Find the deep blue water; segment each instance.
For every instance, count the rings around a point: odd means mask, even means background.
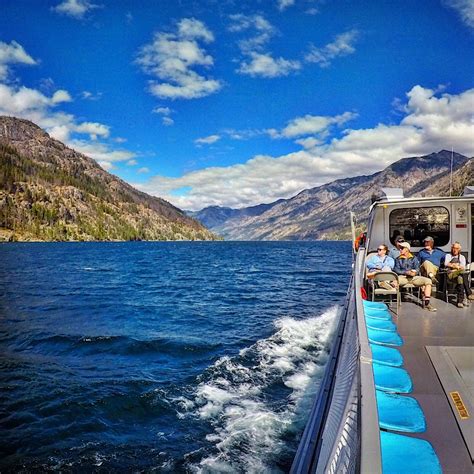
[[[67,472],[97,471],[216,472],[287,472],[325,364],[338,307],[344,300],[350,273],[350,244],[346,242],[187,242],[169,243],[141,242],[133,243],[24,243],[0,245],[0,463],[1,471],[60,470]]]

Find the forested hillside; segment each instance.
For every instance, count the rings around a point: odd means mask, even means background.
[[[8,117],[0,117],[0,238],[12,240],[208,240],[216,237],[199,223],[166,201],[142,193],[104,170],[93,160],[69,148],[52,138],[31,122]]]

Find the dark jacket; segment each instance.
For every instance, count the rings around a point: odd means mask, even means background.
[[[406,275],[407,272],[411,270],[415,270],[418,275],[419,271],[420,265],[418,258],[410,254],[409,258],[397,257],[395,260],[395,265],[393,271],[400,275]]]

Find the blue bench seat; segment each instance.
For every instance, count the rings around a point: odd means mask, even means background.
[[[414,438],[398,434],[381,431],[380,435],[382,458],[382,474],[441,474],[442,470],[439,460],[431,444],[427,441],[422,439]]]
[[[374,344],[370,344],[372,355],[372,360],[377,363],[390,366],[399,367],[403,366],[403,357],[401,353],[397,349],[385,346]]]
[[[366,316],[366,324],[368,328],[381,330],[386,331],[396,331],[397,327],[396,326],[391,320],[374,318]]]
[[[382,428],[397,431],[412,433],[417,433],[426,431],[426,427],[425,416],[417,400],[411,397],[404,396],[393,394],[389,394],[376,389],[376,396],[379,419],[379,426]]]
[[[363,300],[364,309],[365,308],[370,308],[383,309],[387,309],[387,304],[380,302],[375,302],[367,300]]]
[[[405,369],[398,367],[393,367],[381,364],[373,363],[372,365],[373,369],[375,386],[377,389],[393,393],[409,393],[413,390],[413,386],[411,378],[407,371]]]
[[[392,316],[387,307],[383,308],[365,308],[364,306],[364,311],[365,315],[374,318],[391,320]]]
[[[401,346],[403,345],[403,341],[399,334],[396,332],[383,331],[374,329],[368,327],[367,330],[369,342],[375,344]]]

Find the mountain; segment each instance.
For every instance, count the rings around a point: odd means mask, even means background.
[[[269,204],[264,204],[238,209],[233,209],[228,207],[210,206],[200,211],[188,211],[187,214],[199,220],[204,225],[209,228],[218,228],[222,222],[224,222],[230,219],[241,219],[247,217],[257,216],[265,212],[274,206],[284,201],[284,199],[279,200]]]
[[[350,238],[349,211],[355,212],[362,223],[366,218],[373,195],[381,196],[381,187],[403,187],[406,196],[449,195],[451,152],[443,150],[426,156],[404,158],[394,163],[383,170],[371,175],[340,179],[321,186],[306,190],[291,198],[267,205],[268,209],[262,209],[261,213],[245,217],[245,209],[241,209],[237,214],[227,211],[222,220],[217,220],[208,227],[225,238],[233,240],[304,240]],[[454,152],[453,157],[453,179],[456,183],[456,193],[460,194],[465,185],[474,184],[472,174],[473,160]],[[206,214],[206,208],[194,214],[197,219]],[[214,209],[214,216],[219,215],[218,210]]]
[[[104,170],[92,159],[71,149],[54,139],[32,122],[11,117],[0,117],[0,240],[207,240],[217,238],[200,223],[166,201],[141,192]]]
[[[453,172],[452,181],[450,174],[447,174],[442,177],[423,191],[423,195],[428,196],[433,196],[437,195],[442,196],[454,195],[453,196],[461,195],[465,187],[474,185],[474,158],[471,158],[462,166]]]

